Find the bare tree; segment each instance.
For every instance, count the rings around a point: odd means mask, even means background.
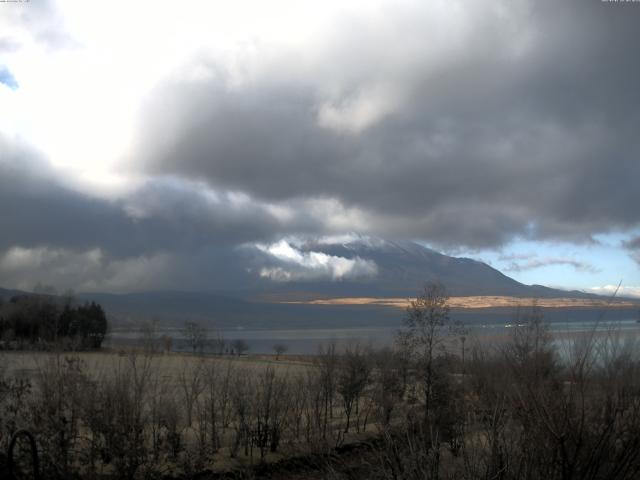
[[[215,331],[215,337],[211,341],[212,351],[213,349],[214,354],[219,355],[223,355],[225,350],[226,342],[223,335],[220,331]]]
[[[231,404],[233,408],[234,418],[233,426],[235,431],[235,438],[230,449],[230,457],[237,457],[240,447],[243,447],[245,456],[249,455],[251,446],[252,416],[252,406],[251,397],[255,389],[250,377],[246,369],[240,369],[235,372],[231,386]]]
[[[186,413],[186,423],[187,428],[191,427],[193,418],[193,409],[198,398],[204,389],[203,380],[203,367],[202,363],[185,362],[178,378],[184,404],[184,409]]]
[[[337,385],[337,389],[342,398],[344,411],[346,418],[345,433],[349,432],[351,418],[354,407],[358,406],[360,398],[369,381],[371,372],[371,367],[368,354],[361,348],[357,345],[347,348],[343,356],[343,364],[338,375]]]
[[[549,326],[544,320],[542,311],[535,302],[529,309],[518,308],[514,321],[515,326],[511,330],[510,342],[505,346],[504,353],[517,373],[526,373],[526,378],[536,383],[550,374],[555,365],[555,351],[552,346],[552,338],[549,332]]]
[[[276,452],[280,444],[284,421],[286,420],[290,403],[287,378],[278,376],[273,368],[270,366],[259,374],[258,381],[253,399],[253,410],[255,417],[255,424],[253,434],[254,441],[259,448],[261,459],[266,455],[267,451]]]
[[[321,414],[321,438],[326,441],[328,438],[330,422],[333,418],[333,412],[334,402],[337,384],[338,362],[338,357],[335,343],[330,343],[327,347],[319,346],[318,354],[314,360],[317,370],[317,381],[320,388]]]
[[[245,340],[243,339],[236,339],[231,342],[231,346],[232,350],[236,353],[236,355],[240,356],[247,352],[249,350],[249,346]]]
[[[189,321],[184,324],[183,334],[189,346],[195,354],[198,351],[202,352],[206,344],[207,340],[207,334],[206,329],[197,323],[192,321]]]
[[[150,354],[154,354],[158,350],[159,340],[157,329],[157,320],[152,320],[150,321],[146,321],[142,323],[139,333],[141,338],[142,346],[145,352]]]
[[[394,410],[402,401],[408,381],[404,378],[405,374],[403,373],[404,363],[401,356],[389,349],[384,349],[375,353],[374,360],[376,369],[374,379],[372,396],[376,405],[379,410],[382,421],[382,425],[386,427],[390,425],[392,414]]]
[[[172,337],[166,334],[163,334],[160,338],[160,342],[162,346],[163,352],[164,353],[171,353],[172,349],[173,341]]]
[[[290,378],[289,398],[290,404],[289,414],[290,418],[288,424],[293,439],[296,440],[300,438],[302,432],[301,427],[302,427],[306,409],[309,400],[309,396],[307,389],[306,379],[304,373],[300,373]]]
[[[404,321],[404,327],[398,334],[398,342],[416,361],[421,370],[421,382],[423,387],[425,419],[427,421],[430,414],[434,393],[433,389],[435,381],[434,362],[439,350],[443,347],[443,341],[448,333],[447,329],[453,326],[449,315],[448,296],[444,287],[438,283],[427,283],[416,299],[410,301]]]
[[[285,344],[279,343],[278,343],[273,346],[273,349],[276,355],[276,360],[279,360],[279,357],[286,352],[287,352],[288,348]]]

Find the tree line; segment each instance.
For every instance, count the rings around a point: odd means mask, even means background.
[[[7,302],[0,300],[0,346],[6,348],[49,348],[54,344],[60,345],[67,349],[95,349],[100,348],[107,332],[108,324],[105,312],[99,304],[92,302],[75,305],[72,299],[39,294],[12,296]]]

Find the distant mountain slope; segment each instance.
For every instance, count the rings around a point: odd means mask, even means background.
[[[256,251],[245,257],[239,252],[234,260],[239,271],[255,273],[241,282],[229,281],[227,292],[190,292],[168,291],[120,294],[100,293],[82,293],[76,297],[81,301],[96,301],[104,306],[109,316],[119,325],[136,325],[142,320],[157,320],[162,324],[182,325],[187,319],[227,328],[246,327],[304,327],[314,325],[329,328],[337,326],[386,324],[402,317],[396,310],[378,306],[325,306],[278,303],[283,301],[343,297],[415,297],[425,282],[440,281],[451,296],[504,296],[538,298],[597,298],[597,296],[580,292],[570,292],[537,285],[523,285],[486,264],[472,259],[451,257],[412,242],[397,242],[367,238],[360,238],[343,243],[311,242],[296,246],[304,253],[316,252],[345,259],[359,258],[374,263],[377,271],[375,275],[337,280],[304,280],[278,281],[258,275],[260,264],[249,263],[252,255],[265,253]],[[0,297],[5,299],[24,292],[0,289]]]
[[[199,321],[232,317],[241,323],[258,306],[242,300],[205,292],[159,291],[161,292],[142,292],[123,294],[99,293],[82,293],[76,297],[81,301],[96,301],[105,307],[108,313],[116,319],[118,324],[137,323],[140,319],[157,320],[163,323],[172,323],[190,321]]]
[[[535,285],[531,286],[520,283],[488,265],[472,259],[447,256],[413,242],[396,242],[377,239],[373,241],[363,239],[340,244],[330,244],[308,243],[300,247],[307,251],[321,252],[329,255],[351,259],[358,257],[375,263],[379,272],[372,278],[334,281],[283,282],[269,285],[267,289],[272,292],[291,293],[309,292],[318,296],[414,296],[425,282],[438,281],[445,286],[449,294],[454,296],[495,295],[526,297],[565,297],[584,298],[592,295],[576,291],[572,292]]]
[[[0,288],[0,299],[7,300],[14,296],[18,295],[22,295],[27,293],[19,290],[11,289]]]
[[[367,326],[387,324],[401,318],[396,309],[372,306],[329,306],[297,305],[244,300],[205,292],[145,292],[126,294],[83,293],[78,296],[79,301],[95,301],[103,305],[116,327],[132,327],[140,325],[140,321],[156,321],[161,325],[172,325],[180,328],[186,321],[194,321],[211,327],[231,329],[236,328],[338,328],[346,325],[355,326]]]

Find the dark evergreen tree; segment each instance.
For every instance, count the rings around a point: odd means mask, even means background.
[[[0,339],[14,339],[21,343],[36,344],[47,344],[65,339],[74,339],[74,343],[81,348],[92,349],[100,348],[107,331],[108,322],[104,311],[100,305],[94,302],[74,306],[69,302],[61,303],[58,297],[47,295],[22,295],[12,297],[9,302],[0,305]]]

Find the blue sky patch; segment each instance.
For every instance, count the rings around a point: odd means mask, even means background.
[[[8,87],[13,90],[17,90],[20,86],[11,72],[7,67],[0,65],[0,82]]]

